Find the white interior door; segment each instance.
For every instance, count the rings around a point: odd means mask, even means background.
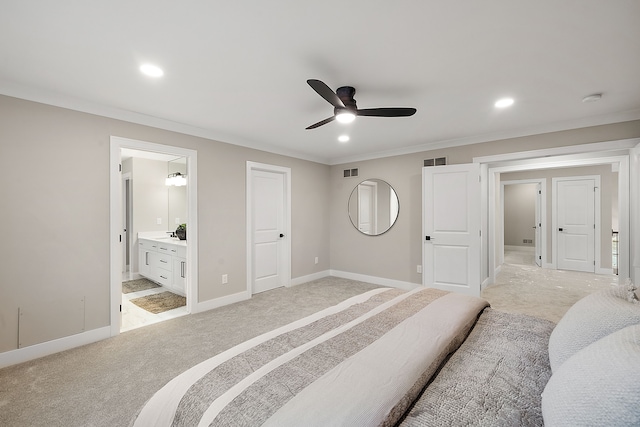
[[[542,184],[538,183],[536,189],[535,212],[535,222],[534,226],[535,230],[534,236],[535,254],[535,262],[538,267],[542,266],[541,256],[542,252],[542,244],[541,246],[542,238],[541,228],[542,226],[541,222],[542,214],[542,202],[541,197],[542,193],[541,189],[541,185]]]
[[[251,202],[252,264],[252,293],[262,292],[286,285],[290,277],[287,273],[289,264],[287,246],[288,235],[286,200],[286,177],[284,173],[251,169]]]
[[[557,231],[557,269],[591,272],[595,272],[595,179],[579,179],[575,180],[557,180]]]
[[[377,213],[376,204],[377,184],[372,182],[366,181],[358,185],[358,227],[360,231],[366,234],[377,234]]]
[[[423,168],[423,227],[424,235],[423,258],[423,285],[430,287],[478,296],[480,295],[481,270],[480,266],[481,252],[480,221],[480,164],[464,164]]]

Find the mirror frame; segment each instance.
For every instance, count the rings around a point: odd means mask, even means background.
[[[354,228],[359,232],[364,235],[372,237],[380,236],[386,233],[391,230],[398,220],[400,212],[400,203],[398,194],[394,187],[386,181],[378,178],[369,178],[361,181],[354,187],[349,196],[347,203],[347,213],[350,221]],[[352,202],[352,198],[357,192],[359,186],[368,181],[371,181],[385,184],[392,190],[394,195],[396,199],[397,205],[396,213],[394,221],[383,231],[375,234],[367,233],[360,230],[357,224],[357,219],[355,223],[350,208]]]

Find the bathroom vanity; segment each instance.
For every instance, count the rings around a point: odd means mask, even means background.
[[[144,238],[138,237],[139,274],[165,287],[172,292],[177,293],[184,296],[186,291],[186,241],[182,241],[176,238],[164,237],[153,238],[148,236]]]

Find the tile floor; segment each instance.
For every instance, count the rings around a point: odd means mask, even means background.
[[[124,332],[141,327],[149,325],[188,314],[186,306],[181,307],[158,314],[154,314],[147,311],[130,302],[131,299],[159,293],[166,291],[166,288],[160,287],[126,294],[122,294],[122,310],[121,327],[120,331]],[[123,277],[123,281],[133,279],[126,273]]]

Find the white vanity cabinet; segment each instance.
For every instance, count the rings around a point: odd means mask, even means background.
[[[186,287],[186,247],[184,244],[167,242],[162,239],[157,240],[149,238],[138,238],[139,246],[138,252],[139,260],[139,274],[167,288],[173,292],[185,295]]]

